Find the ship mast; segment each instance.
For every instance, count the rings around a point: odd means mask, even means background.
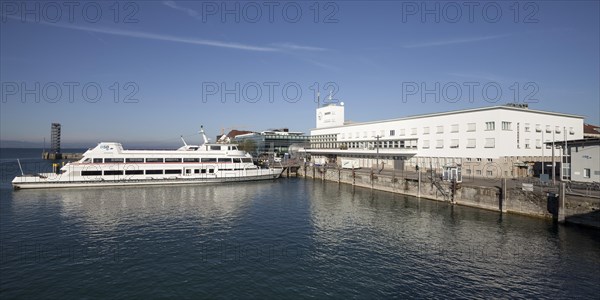
[[[208,139],[205,134],[203,127],[203,125],[201,125],[201,128],[199,132],[202,136],[203,140],[203,145],[208,143]]]

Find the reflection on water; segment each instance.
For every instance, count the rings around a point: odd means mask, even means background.
[[[596,231],[554,225],[548,221],[451,205],[327,182],[297,179],[283,179],[275,181],[198,186],[145,187],[104,189],[72,189],[41,191],[0,189],[1,199],[2,280],[0,290],[7,296],[101,297],[117,293],[122,297],[173,297],[202,295],[206,297],[286,297],[300,295],[321,298],[412,296],[431,297],[553,297],[560,298],[597,295],[600,264],[600,234]]]

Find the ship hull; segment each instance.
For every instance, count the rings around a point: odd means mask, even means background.
[[[105,179],[87,180],[82,179],[66,180],[54,180],[46,176],[43,178],[39,176],[20,176],[15,178],[12,183],[14,189],[40,189],[63,188],[109,187],[124,187],[137,186],[160,185],[187,185],[210,184],[228,183],[237,182],[266,180],[270,180],[279,178],[283,170],[279,169],[259,170],[254,174],[248,174],[241,176],[220,176],[186,177],[181,176],[156,178],[134,178],[109,180]]]

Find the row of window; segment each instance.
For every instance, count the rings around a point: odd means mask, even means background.
[[[495,148],[495,138],[486,138],[485,141],[484,148]],[[468,139],[467,142],[466,148],[476,148],[476,139]],[[451,138],[449,147],[452,148],[459,148],[459,139],[452,139]],[[441,140],[436,140],[435,148],[439,149],[444,148],[444,140],[440,139]],[[423,143],[422,147],[423,149],[427,149],[431,148],[430,140],[424,140]]]
[[[122,162],[131,163],[182,163],[197,163],[201,162],[206,163],[252,163],[252,158],[93,158],[89,158],[85,160],[84,159],[83,163],[124,163]]]
[[[323,135],[319,136],[311,137],[311,141],[335,141],[334,135]],[[344,139],[361,138],[360,132],[353,133],[340,133],[340,139]],[[496,121],[490,121],[485,123],[485,131],[494,131],[496,128]],[[509,131],[513,130],[512,122],[502,121],[501,123],[503,131]],[[476,123],[467,123],[466,132],[475,132],[477,127]],[[367,131],[362,131],[362,138],[369,138],[377,137],[376,131],[371,131],[371,135],[369,136]],[[459,124],[452,124],[450,127],[450,133],[459,133]],[[435,133],[440,134],[444,134],[444,125],[435,126]],[[430,126],[427,126],[423,128],[423,133],[424,135],[432,133]],[[406,136],[406,129],[399,129],[399,136]],[[417,135],[417,128],[411,128],[410,135]],[[530,132],[530,124],[525,122],[525,132]],[[555,133],[561,133],[561,126],[555,126]],[[389,130],[389,136],[396,136],[396,130]],[[536,131],[541,133],[541,125],[536,123]],[[574,135],[575,133],[573,127],[569,127],[569,134]],[[546,132],[551,133],[551,125],[546,125]],[[378,136],[383,138],[385,135],[385,131],[381,130]]]
[[[81,174],[83,176],[107,176],[130,175],[182,175],[182,169],[165,169],[163,170],[106,170],[102,171],[98,170],[92,170],[82,171]],[[186,169],[185,172],[187,174],[191,174],[192,172],[196,174],[212,174],[216,171],[214,168],[202,169]],[[220,169],[223,170],[244,170],[240,168],[231,168],[229,169]]]

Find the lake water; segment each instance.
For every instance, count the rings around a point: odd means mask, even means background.
[[[212,298],[332,298],[411,297],[488,298],[509,297],[562,298],[596,298],[600,293],[600,231],[555,224],[551,221],[475,209],[321,181],[294,179],[221,185],[12,191],[10,181],[19,171],[14,159],[20,156],[25,172],[48,170],[50,162],[38,160],[40,150],[2,149],[0,159],[2,170],[0,188],[0,294],[1,298],[154,298],[177,297]]]

